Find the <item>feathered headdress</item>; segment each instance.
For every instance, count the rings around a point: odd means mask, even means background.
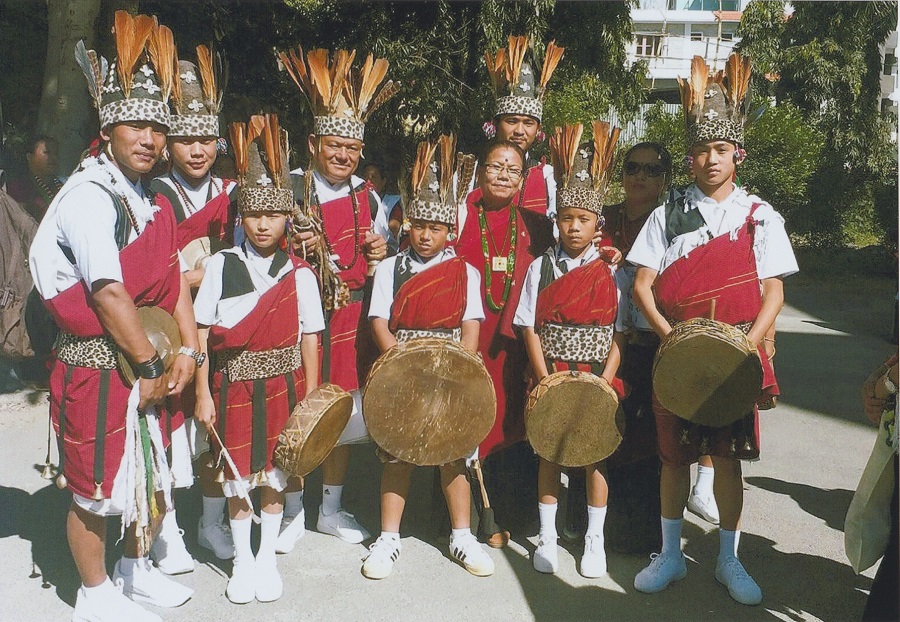
[[[456,224],[458,207],[460,203],[465,201],[467,190],[475,171],[476,158],[472,155],[456,152],[456,138],[454,134],[440,136],[436,143],[426,142],[419,143],[416,157],[411,170],[405,214],[407,220],[416,219],[446,224],[453,228]]]
[[[493,57],[488,51],[484,56],[486,65],[497,100],[495,117],[507,114],[526,115],[536,118],[539,122],[542,118],[543,103],[548,83],[564,53],[564,48],[557,46],[554,39],[546,47],[539,81],[535,76],[532,67],[525,59],[526,54],[530,47],[525,36],[509,36],[508,47],[499,49]]]
[[[116,46],[116,58],[111,64],[93,50],[87,50],[82,40],[78,42],[75,49],[76,60],[84,73],[93,102],[99,113],[101,128],[126,121],[152,121],[168,127],[170,123],[168,104],[169,98],[178,93],[177,70],[177,55],[171,31],[167,27],[159,25],[155,17],[144,15],[133,16],[122,10],[115,12],[114,31]]]
[[[580,143],[584,128],[581,124],[558,126],[549,141],[551,161],[557,185],[557,209],[570,208],[579,208],[589,210],[602,217],[603,204],[612,174],[615,150],[620,130],[603,121],[593,121],[593,142]]]
[[[197,65],[181,59],[178,64],[178,82],[180,86],[180,93],[173,97],[173,105],[172,126],[168,136],[207,137],[217,137],[219,133],[219,123],[218,116],[221,111],[221,104],[228,78],[228,67],[221,55],[212,51],[209,47],[201,45],[196,47]]]
[[[370,53],[361,69],[352,67],[356,51],[337,50],[329,63],[329,51],[322,49],[315,49],[304,55],[303,49],[299,46],[294,50],[279,53],[279,58],[294,82],[307,97],[314,116],[314,133],[319,136],[330,135],[363,140],[365,123],[375,111],[398,92],[399,84],[389,80],[381,86],[386,76],[389,64],[386,59],[375,59]]]
[[[247,123],[239,122],[232,123],[229,127],[231,147],[234,154],[238,185],[238,209],[241,214],[270,211],[292,214],[294,206],[293,194],[290,181],[287,157],[289,150],[287,132],[280,128],[276,114],[253,115]]]
[[[685,121],[687,128],[689,145],[716,140],[725,140],[740,144],[744,142],[744,129],[747,123],[748,90],[751,71],[751,64],[749,58],[743,57],[738,53],[733,53],[726,62],[725,69],[711,75],[710,70],[702,57],[694,55],[691,66],[691,74],[688,80],[678,79]]]

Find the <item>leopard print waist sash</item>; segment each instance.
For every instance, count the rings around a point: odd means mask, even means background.
[[[91,337],[82,337],[67,333],[61,332],[56,342],[58,360],[66,364],[81,367],[96,369],[117,369],[117,358],[119,350],[114,341],[109,336]]]
[[[547,322],[538,331],[544,355],[548,359],[567,362],[604,363],[611,349],[614,325],[598,326],[585,326],[556,324]]]
[[[453,340],[457,343],[461,341],[461,328],[447,329],[401,329],[397,330],[395,337],[399,343],[404,343],[413,339],[420,338],[440,338]]]
[[[230,381],[243,381],[270,378],[290,373],[302,366],[301,351],[299,344],[284,348],[260,351],[239,351],[233,350],[217,354],[216,370],[225,373]]]

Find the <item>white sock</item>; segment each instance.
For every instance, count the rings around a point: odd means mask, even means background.
[[[714,469],[713,467],[707,467],[702,465],[698,465],[697,478],[694,488],[695,492],[703,496],[713,495]]]
[[[604,541],[604,528],[607,511],[607,506],[597,507],[588,505],[587,508],[588,522],[586,532],[586,536],[599,536],[600,540]]]
[[[683,519],[668,519],[661,516],[662,544],[662,548],[661,555],[670,554],[674,555],[681,554],[681,539]]]
[[[343,485],[335,486],[323,485],[323,494],[322,511],[325,516],[331,515],[341,509],[341,500]]]
[[[256,559],[265,563],[274,562],[275,558],[275,547],[279,533],[283,516],[283,512],[273,513],[263,511],[260,513],[261,521],[261,536],[259,549]]]
[[[203,514],[203,526],[210,526],[223,521],[223,517],[227,501],[226,497],[212,497],[202,496]]]
[[[254,561],[251,545],[251,532],[252,520],[249,516],[244,519],[229,518],[235,550],[234,564],[247,563]]]
[[[123,576],[131,576],[134,572],[145,568],[148,561],[148,557],[131,558],[123,556],[121,559],[119,566],[120,572]]]
[[[471,529],[467,527],[468,528],[451,529],[451,542],[459,538],[465,537],[471,534]]]
[[[720,561],[721,561],[729,557],[737,557],[737,550],[739,535],[740,531],[733,531],[722,529],[719,530],[720,538],[720,549],[718,557]]]
[[[741,531],[739,530],[735,530],[734,545],[734,553],[735,557],[738,557],[738,551],[741,533]]]
[[[540,533],[554,539],[557,537],[556,522],[556,516],[558,507],[558,503],[545,504],[538,502],[540,525]]]
[[[295,492],[285,492],[284,518],[292,519],[300,514],[304,510],[303,505],[304,491]]]
[[[400,536],[399,532],[392,532],[382,531],[380,535],[383,538],[390,540],[398,541],[400,540]]]
[[[165,513],[159,535],[167,535],[171,533],[174,535],[181,535],[177,533],[179,529],[179,527],[177,522],[175,509],[173,508]]]
[[[104,582],[96,586],[88,587],[82,584],[82,589],[86,597],[90,598],[97,597],[102,597],[109,590],[114,588],[113,584],[108,576],[106,576]]]

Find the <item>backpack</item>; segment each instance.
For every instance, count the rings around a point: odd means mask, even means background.
[[[13,199],[4,191],[0,189],[0,353],[8,357],[18,359],[29,357],[34,354],[23,317],[23,312],[30,294],[33,290],[33,281],[29,269],[28,252],[38,226],[37,222]]]

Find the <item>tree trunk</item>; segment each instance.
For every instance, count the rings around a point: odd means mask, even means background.
[[[83,39],[89,49],[94,46],[96,35],[95,23],[100,9],[100,0],[48,0],[48,35],[47,54],[37,128],[37,132],[49,134],[59,141],[59,173],[66,175],[76,166],[80,155],[96,134],[98,119],[89,96],[84,75],[75,59],[74,50],[78,40]]]

